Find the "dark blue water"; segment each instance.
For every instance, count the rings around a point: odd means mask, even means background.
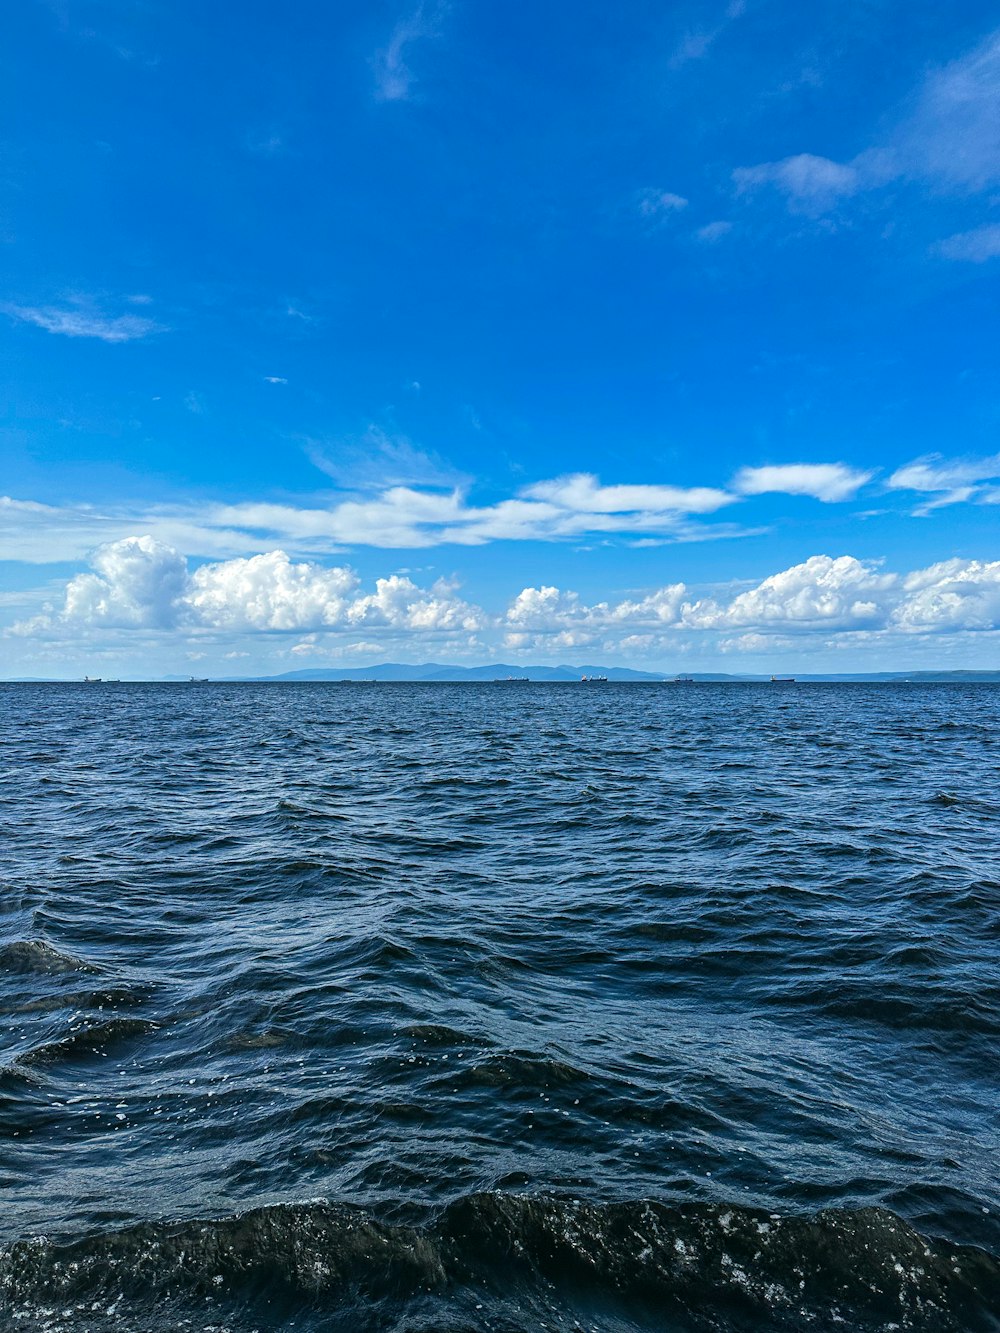
[[[986,686],[368,685],[0,686],[0,1013],[0,1323],[23,1330],[549,1330],[1000,1329],[1000,1030],[999,689]]]

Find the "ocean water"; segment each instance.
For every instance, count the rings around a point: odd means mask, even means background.
[[[35,1331],[294,1330],[993,1330],[1000,1329],[1000,755],[997,687],[937,685],[133,685],[0,686],[0,1031],[0,1327]]]

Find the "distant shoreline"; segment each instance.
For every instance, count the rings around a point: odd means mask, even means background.
[[[402,667],[394,665],[360,672],[299,672],[270,676],[212,677],[194,679],[178,676],[95,679],[87,681],[80,677],[48,678],[16,677],[0,680],[3,685],[74,685],[101,688],[135,684],[181,686],[193,689],[210,685],[321,684],[385,685],[394,684],[465,684],[501,687],[516,685],[634,685],[653,686],[676,685],[768,685],[773,687],[818,684],[1000,684],[1000,671],[941,671],[827,674],[811,673],[773,679],[770,675],[727,675],[719,673],[688,674],[683,677],[601,668],[599,674],[607,679],[583,679],[599,675],[597,671],[577,672],[559,668],[522,668],[523,675],[510,678],[481,674],[478,669]],[[408,669],[415,674],[402,674]]]

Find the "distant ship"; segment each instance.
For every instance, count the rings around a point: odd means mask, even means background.
[[[528,683],[530,678],[526,676],[522,677],[509,676],[504,678],[494,678],[493,683]]]
[[[585,676],[587,675],[581,677],[581,683],[608,683],[608,678],[606,675],[592,676]]]
[[[691,676],[677,675],[671,683],[675,683],[688,684],[695,683],[694,678]]]
[[[197,678],[191,675],[189,683],[208,683],[208,678]]]
[[[770,678],[770,683],[795,683],[795,677],[780,677],[772,675]]]
[[[102,678],[92,678],[88,676],[84,676],[84,683],[95,684],[99,683],[103,683]]]

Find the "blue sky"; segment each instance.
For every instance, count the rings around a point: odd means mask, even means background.
[[[996,665],[1000,607],[997,297],[1000,268],[1000,39],[994,6],[766,0],[668,4],[222,4],[57,0],[14,7],[0,61],[7,106],[2,156],[2,572],[3,675],[227,674],[392,660],[604,661],[671,670],[837,670]]]

